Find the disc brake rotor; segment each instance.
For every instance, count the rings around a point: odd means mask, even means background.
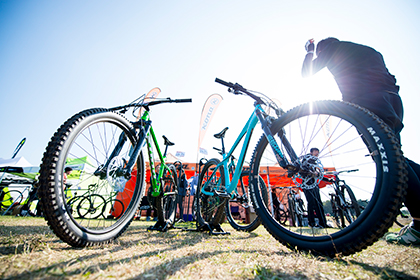
[[[118,156],[115,156],[110,162],[107,169],[107,180],[109,184],[113,187],[114,191],[118,192],[122,192],[124,190],[126,182],[128,181],[122,174],[121,170],[122,171],[126,163],[126,162],[122,157]]]
[[[320,182],[324,176],[325,171],[321,162],[317,157],[310,155],[305,155],[301,157],[301,171],[297,173],[293,176],[293,180],[295,185],[303,189],[312,189],[319,185]]]

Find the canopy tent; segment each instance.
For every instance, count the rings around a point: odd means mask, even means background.
[[[6,159],[0,159],[0,196],[2,200],[12,198],[10,205],[14,202],[18,201],[23,202],[25,201],[29,194],[30,189],[35,181],[36,173],[31,174],[25,173],[23,169],[33,167],[24,157],[16,157],[18,158]],[[7,206],[4,203],[3,206]]]
[[[0,181],[1,185],[10,185],[11,183],[16,184],[32,184],[35,179],[36,174],[30,174],[25,172],[25,169],[34,167],[23,157],[18,157],[11,159],[0,159]]]
[[[95,183],[95,178],[91,175],[96,169],[87,156],[79,158],[67,158],[66,162],[65,167],[69,167],[72,168],[72,172],[67,178],[67,182],[71,185],[70,190],[73,191],[78,190],[82,190],[81,194],[86,190],[87,190],[89,185]]]
[[[9,159],[4,159],[0,158],[0,167],[32,167],[33,165],[28,162],[24,157],[15,157],[17,158]]]

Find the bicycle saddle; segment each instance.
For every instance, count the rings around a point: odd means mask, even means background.
[[[162,135],[164,136],[162,136],[164,140],[164,145],[171,146],[176,145],[174,143],[169,141],[166,137],[167,136]]]
[[[228,127],[226,127],[219,133],[214,135],[215,138],[219,139],[224,138],[225,134],[228,129]]]

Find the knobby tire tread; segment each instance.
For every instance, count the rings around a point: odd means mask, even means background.
[[[275,231],[266,223],[264,215],[260,216],[264,227],[274,238],[287,247],[293,250],[298,250],[307,251],[317,255],[335,256],[340,255],[350,255],[363,250],[377,241],[385,234],[392,225],[399,212],[402,202],[406,194],[407,180],[406,162],[402,152],[400,143],[393,132],[387,124],[376,115],[365,108],[352,103],[339,101],[319,101],[319,103],[324,102],[329,102],[338,106],[342,103],[357,109],[360,113],[360,117],[374,121],[380,128],[391,145],[391,149],[386,150],[389,153],[393,153],[394,163],[397,169],[394,171],[395,175],[392,182],[388,182],[389,185],[394,187],[394,191],[388,194],[389,196],[388,203],[385,205],[386,209],[383,214],[376,222],[374,226],[370,226],[368,231],[362,236],[353,234],[352,241],[345,244],[337,244],[331,239],[332,246],[315,250],[305,244],[303,245],[298,242],[294,244],[284,241],[281,235],[277,235]],[[258,142],[254,151],[251,162],[251,170],[253,170],[254,162],[256,154],[260,152],[258,149],[261,141],[266,141],[262,136]],[[299,109],[303,106],[308,104],[304,104],[291,109],[288,113]],[[251,198],[256,200],[255,190],[253,190]],[[265,210],[256,209],[260,211]]]
[[[56,194],[54,190],[55,185],[54,178],[56,172],[56,168],[59,160],[58,156],[66,140],[73,129],[85,118],[92,115],[102,113],[109,112],[109,110],[104,108],[93,108],[82,111],[68,119],[54,134],[47,146],[46,151],[44,152],[40,167],[40,173],[39,180],[40,186],[38,191],[39,193],[40,203],[43,210],[44,217],[51,230],[63,241],[74,247],[86,247],[90,246],[110,243],[121,235],[127,229],[131,222],[132,221],[127,222],[123,228],[111,239],[100,241],[90,242],[75,235],[69,227],[67,223],[63,221],[63,216],[60,214],[56,199]],[[124,117],[118,114],[119,116]]]

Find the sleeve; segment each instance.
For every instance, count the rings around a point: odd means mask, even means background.
[[[305,78],[315,74],[322,69],[327,66],[326,63],[327,59],[323,52],[317,58],[313,60],[313,54],[311,53],[307,53],[304,60],[302,68],[302,77],[304,77]]]

